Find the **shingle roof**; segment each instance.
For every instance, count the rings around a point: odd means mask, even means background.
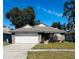
[[[66,33],[64,32],[66,31],[62,30],[55,28],[47,26],[42,26],[44,27],[39,26],[35,26],[36,29],[38,29],[42,30],[46,33]]]
[[[21,28],[17,29],[16,29],[10,32],[15,32],[13,33],[18,32],[39,32],[52,33],[65,33],[65,31],[64,30],[60,30],[56,28],[46,26],[42,24],[38,25],[36,25],[32,27],[33,26],[27,25]]]

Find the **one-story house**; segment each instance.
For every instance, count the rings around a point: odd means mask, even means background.
[[[3,41],[10,43],[12,43],[11,39],[12,40],[10,29],[9,27],[5,27],[4,29],[3,27]]]
[[[12,32],[12,43],[37,43],[44,42],[46,40],[50,40],[53,34],[54,36],[55,34],[59,36],[62,35],[61,36],[61,40],[63,37],[63,41],[65,38],[64,34],[65,32],[66,31],[55,28],[47,26],[43,24],[35,25],[36,26],[31,26],[27,24],[27,25],[21,28],[10,31]],[[54,39],[53,37],[52,41]],[[61,35],[59,35],[59,34],[60,34]]]

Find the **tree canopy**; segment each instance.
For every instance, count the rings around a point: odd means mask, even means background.
[[[70,30],[70,32],[73,28],[74,30],[75,24],[75,0],[68,0],[70,1],[66,1],[64,4],[64,11],[63,16],[64,16],[68,19],[68,23],[66,28]]]
[[[32,26],[36,24],[35,15],[34,9],[31,7],[30,7],[23,9],[19,9],[18,7],[14,7],[14,8],[10,10],[10,11],[6,13],[6,17],[10,20],[15,27],[15,28],[19,28],[26,25],[27,24],[33,25]]]
[[[61,25],[60,22],[55,22],[50,26],[56,28],[61,29]]]
[[[63,30],[66,30],[66,24],[60,24],[60,22],[55,22],[50,26],[56,28]]]
[[[66,1],[64,4],[64,11],[63,16],[67,17],[68,20],[75,19],[74,16],[75,18],[75,1],[73,0],[68,0],[70,1]]]

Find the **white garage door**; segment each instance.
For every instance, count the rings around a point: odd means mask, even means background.
[[[38,43],[38,34],[32,33],[22,34],[18,33],[20,34],[16,34],[15,37],[15,43]]]

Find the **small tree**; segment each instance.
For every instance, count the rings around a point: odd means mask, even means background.
[[[65,23],[61,25],[61,29],[63,30],[66,30],[66,26],[67,27]]]
[[[60,22],[55,22],[50,26],[56,28],[61,29],[61,25]]]

